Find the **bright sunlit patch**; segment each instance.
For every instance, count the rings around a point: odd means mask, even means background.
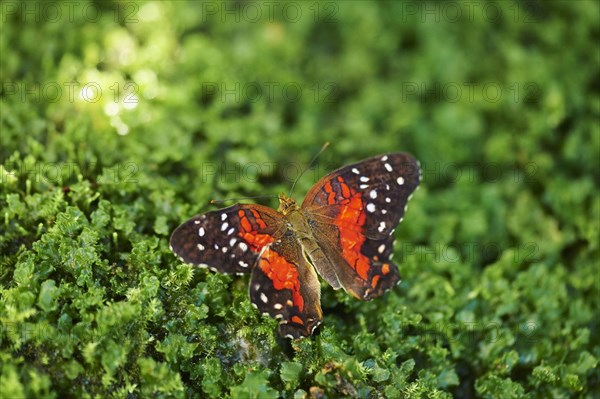
[[[129,94],[131,95],[127,95],[123,102],[123,108],[130,110],[134,109],[138,106],[139,102],[139,100],[138,96],[134,94]]]
[[[155,2],[150,2],[145,4],[140,8],[139,13],[139,17],[142,22],[148,22],[155,21],[159,19],[162,11],[159,3]]]
[[[101,99],[102,95],[102,91],[100,85],[94,82],[84,85],[80,90],[79,95],[80,99],[81,99],[88,103],[96,103]]]
[[[119,106],[118,104],[113,102],[108,102],[110,103],[105,104],[104,111],[106,115],[111,116],[116,116],[119,112]]]
[[[156,74],[153,70],[149,69],[142,69],[135,72],[132,80],[138,84],[140,89],[140,93],[144,98],[148,99],[152,99],[156,97],[158,92],[158,80]]]
[[[111,126],[113,126],[116,130],[119,135],[127,135],[129,132],[129,126],[124,123],[118,116],[116,116],[111,118]]]

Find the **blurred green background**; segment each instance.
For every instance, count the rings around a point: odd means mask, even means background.
[[[317,2],[277,1],[54,2],[4,1],[1,6],[0,223],[1,273],[0,331],[1,397],[6,398],[206,397],[299,398],[498,398],[599,397],[599,300],[600,140],[600,7],[597,1]],[[168,249],[169,232],[190,216],[210,209],[209,200],[288,192],[294,179],[326,140],[332,145],[298,184],[294,194],[299,200],[319,177],[342,165],[388,151],[409,151],[422,162],[423,180],[398,231],[395,255],[403,280],[398,287],[372,302],[362,303],[323,284],[324,323],[313,338],[292,342],[277,337],[276,321],[259,315],[249,304],[247,277],[227,276],[181,264]],[[276,206],[276,201],[265,198],[257,201]]]

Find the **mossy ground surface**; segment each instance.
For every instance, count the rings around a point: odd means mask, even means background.
[[[2,398],[150,398],[166,397],[337,398],[501,398],[598,397],[600,386],[599,359],[600,81],[600,8],[596,1],[500,2],[188,2],[6,2],[2,3],[1,51],[0,240],[1,253],[0,352]],[[300,199],[317,179],[332,169],[386,151],[409,151],[422,162],[423,180],[397,233],[395,256],[403,282],[383,297],[364,304],[323,284],[324,323],[314,337],[293,342],[277,337],[277,321],[258,315],[249,302],[247,277],[222,275],[183,264],[168,250],[170,231],[192,215],[211,209],[209,200],[271,194],[289,190],[293,180],[326,140],[332,143],[315,167],[299,180],[294,195]],[[276,206],[270,198],[257,201]]]

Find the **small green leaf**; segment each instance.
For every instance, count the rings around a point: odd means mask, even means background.
[[[268,378],[269,374],[268,370],[261,371],[249,371],[243,382],[239,385],[231,388],[231,395],[233,398],[256,399],[275,399],[279,397],[279,392],[269,386]]]
[[[58,294],[58,290],[56,284],[54,280],[45,280],[41,285],[37,303],[39,307],[43,310],[47,312],[54,310],[56,307],[56,298]]]
[[[282,380],[286,385],[286,389],[290,390],[294,389],[298,386],[299,382],[299,378],[303,368],[301,364],[296,362],[284,362],[281,364],[280,375]]]

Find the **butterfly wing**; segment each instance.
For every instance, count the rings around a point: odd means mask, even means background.
[[[419,184],[421,175],[418,161],[408,153],[394,153],[374,157],[341,168],[320,179],[311,189],[303,201],[302,208],[314,213],[318,213],[330,218],[335,225],[341,222],[351,226],[355,226],[355,221],[350,218],[340,218],[340,213],[348,212],[352,215],[357,212],[356,216],[361,217],[364,213],[364,219],[359,230],[366,236],[370,238],[379,239],[386,237],[401,220],[405,212],[407,204],[412,194]]]
[[[172,234],[170,241],[171,250],[183,261],[201,267],[209,267],[214,270],[224,273],[248,273],[256,262],[262,249],[277,240],[286,229],[281,214],[271,208],[259,205],[238,204],[230,207],[195,216],[178,227]]]
[[[399,281],[398,267],[390,261],[393,250],[393,230],[402,219],[405,212],[407,203],[420,181],[420,168],[418,162],[408,153],[393,153],[374,157],[339,169],[322,178],[308,193],[303,203],[302,208],[313,227],[313,235],[321,250],[311,254],[311,260],[321,275],[335,288],[342,287],[360,300],[367,300],[380,295]]]
[[[291,234],[286,234],[282,239],[266,246],[258,259],[257,265],[252,272],[250,287],[250,297],[254,306],[262,312],[280,320],[280,335],[294,339],[309,336],[322,320],[322,313],[320,305],[320,286],[316,272],[303,255],[302,248],[296,238]]]

